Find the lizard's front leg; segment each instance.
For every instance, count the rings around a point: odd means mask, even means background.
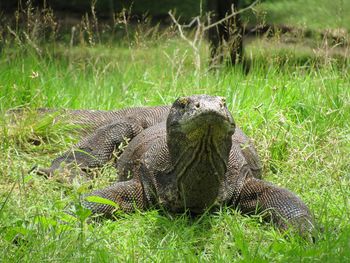
[[[262,213],[264,220],[272,220],[280,229],[285,230],[291,227],[296,228],[302,235],[313,232],[314,228],[312,217],[308,208],[295,194],[285,189],[277,187],[271,184],[255,178],[247,178],[241,190],[238,202],[238,206],[243,213],[250,214]]]
[[[147,207],[149,202],[145,193],[143,187],[141,183],[138,179],[133,179],[128,181],[122,182],[118,182],[106,188],[99,190],[94,191],[88,194],[81,197],[81,202],[84,207],[89,209],[95,214],[100,214],[107,217],[111,217],[114,211],[118,210],[129,213],[135,211],[135,209],[143,210]],[[103,203],[104,202],[96,202],[88,201],[94,199],[88,199],[95,196],[100,197],[112,201],[115,205],[115,206]]]

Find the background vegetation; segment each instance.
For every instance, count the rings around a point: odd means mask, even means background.
[[[348,15],[350,12],[350,6],[347,0],[335,0],[331,1],[327,0],[308,0],[305,5],[305,1],[299,0],[290,1],[286,0],[262,0],[258,10],[266,14],[265,18],[267,23],[272,24],[287,24],[315,29],[336,28],[344,28],[349,29],[350,25],[350,19]],[[95,1],[77,0],[33,0],[32,3],[36,6],[50,6],[57,12],[65,16],[68,12],[70,17],[72,14],[83,14],[91,10],[91,3],[95,3],[95,7],[96,11],[101,18],[112,17],[115,12],[120,12],[122,8],[131,9],[134,14],[148,14],[153,17],[166,18],[169,10],[175,10],[183,19],[188,20],[200,13],[200,2],[202,2],[202,6],[206,7],[207,0],[197,1],[199,0],[188,0],[184,1],[174,0],[162,0],[161,6],[157,0],[99,0]],[[3,13],[14,12],[19,6],[25,9],[27,1],[21,0],[3,1],[0,4],[0,9]],[[256,16],[251,12],[247,12],[244,16],[246,22],[251,22],[255,21]],[[244,7],[253,2],[252,0],[240,0],[240,6]]]
[[[350,130],[349,45],[347,16],[343,15],[350,5],[347,1],[332,1],[334,8],[328,8],[329,1],[266,1],[253,12],[261,23],[287,24],[292,27],[309,27],[323,34],[310,36],[294,31],[283,34],[276,32],[257,38],[249,36],[245,42],[245,52],[251,64],[250,72],[246,73],[240,66],[210,70],[208,64],[208,48],[205,42],[200,48],[200,67],[195,66],[196,54],[172,26],[151,26],[146,20],[137,25],[124,20],[121,13],[115,25],[100,23],[91,13],[66,33],[59,31],[66,26],[59,23],[50,10],[38,12],[34,9],[20,11],[16,28],[16,17],[2,16],[0,52],[0,261],[61,262],[177,261],[270,262],[345,262],[350,260],[350,175],[349,170]],[[170,215],[155,210],[127,215],[122,213],[117,221],[89,222],[86,211],[80,207],[78,200],[80,194],[111,183],[117,175],[112,167],[105,167],[98,178],[88,183],[79,182],[68,184],[59,177],[48,180],[27,172],[35,165],[48,166],[52,158],[72,145],[77,139],[69,124],[64,122],[53,122],[53,116],[40,116],[33,110],[39,107],[70,108],[114,109],[132,106],[170,104],[177,96],[201,93],[225,96],[229,107],[237,123],[255,142],[264,166],[264,179],[289,189],[298,194],[312,210],[319,230],[316,243],[307,242],[292,234],[280,233],[272,225],[260,223],[260,217],[246,217],[229,207],[213,214],[206,214],[199,218],[190,218],[184,215]],[[64,210],[69,203],[75,207],[78,219],[67,215]],[[28,114],[10,115],[8,109],[29,108]],[[322,33],[329,28],[336,30],[326,35]],[[336,8],[339,15],[331,15]],[[190,30],[186,36],[191,39],[192,35]]]

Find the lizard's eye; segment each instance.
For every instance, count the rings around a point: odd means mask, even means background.
[[[183,97],[184,98],[180,98],[177,100],[177,104],[181,107],[179,108],[185,108],[188,104],[189,103],[188,99]]]
[[[221,108],[226,107],[226,98],[222,97],[221,99],[220,106],[223,107]]]

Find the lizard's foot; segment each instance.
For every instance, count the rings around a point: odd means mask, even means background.
[[[62,166],[57,169],[47,168],[43,168],[35,166],[29,171],[29,173],[33,173],[43,177],[47,179],[53,179],[58,181],[58,182],[71,184],[75,181],[78,181],[84,183],[91,180],[94,176],[91,176],[86,170],[76,166],[74,167],[66,166]]]

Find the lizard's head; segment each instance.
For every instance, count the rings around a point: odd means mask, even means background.
[[[183,200],[188,208],[194,212],[200,212],[212,204],[216,199],[220,185],[226,172],[229,155],[232,143],[231,138],[235,128],[235,124],[231,115],[226,106],[225,99],[221,97],[204,95],[196,95],[194,96],[178,98],[172,105],[167,121],[167,143],[177,179],[177,183],[180,196]]]

